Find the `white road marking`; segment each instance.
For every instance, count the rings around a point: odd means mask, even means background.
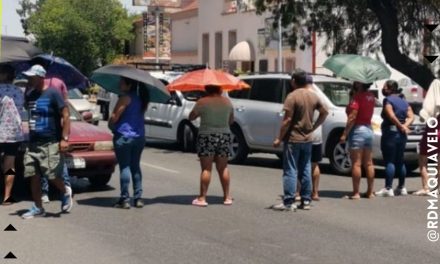
[[[180,172],[175,170],[168,169],[163,167],[150,164],[149,163],[141,162],[141,165],[148,167],[149,167],[159,170],[176,174],[180,174]]]

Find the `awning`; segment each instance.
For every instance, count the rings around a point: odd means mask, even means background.
[[[232,49],[229,54],[229,61],[254,61],[255,59],[255,53],[253,48],[251,44],[247,41],[243,41],[238,43],[232,48]]]

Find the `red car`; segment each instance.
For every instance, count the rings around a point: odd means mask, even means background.
[[[87,177],[92,184],[98,186],[106,185],[109,181],[114,171],[117,161],[113,149],[112,135],[107,129],[87,123],[87,119],[92,118],[92,114],[87,112],[81,116],[77,111],[70,107],[71,129],[69,139],[69,150],[66,156],[66,161],[69,171],[69,175],[80,177]]]

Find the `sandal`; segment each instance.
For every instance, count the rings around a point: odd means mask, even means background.
[[[232,205],[233,203],[233,199],[232,198],[228,198],[224,200],[223,204],[226,205]]]
[[[8,206],[13,204],[17,202],[16,200],[11,197],[8,197],[7,199],[2,202],[3,207],[4,206]]]
[[[420,190],[419,190],[415,192],[412,193],[412,195],[419,196],[427,196],[429,192],[429,190],[422,189]]]
[[[200,207],[207,207],[208,205],[209,204],[205,201],[201,201],[197,198],[196,198],[192,201],[192,205]]]

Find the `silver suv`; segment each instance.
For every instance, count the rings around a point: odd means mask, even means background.
[[[235,122],[231,128],[234,135],[233,153],[232,162],[243,162],[249,153],[262,152],[273,153],[281,156],[281,148],[273,148],[272,143],[278,133],[284,113],[282,110],[284,99],[291,90],[290,76],[286,74],[264,74],[239,77],[251,86],[250,90],[235,91],[228,93],[234,106]],[[329,115],[322,126],[323,144],[323,155],[329,158],[332,169],[338,174],[347,174],[351,168],[351,164],[346,146],[338,142],[346,123],[346,117],[345,108],[349,101],[350,82],[322,75],[314,75],[314,90],[329,109]],[[406,164],[410,170],[417,168],[417,144],[421,138],[422,124],[411,126],[412,131],[408,138],[405,155]],[[380,127],[382,120],[380,116],[381,106],[378,101],[372,121],[372,125],[374,132],[374,160],[382,160],[380,145],[381,132]]]

